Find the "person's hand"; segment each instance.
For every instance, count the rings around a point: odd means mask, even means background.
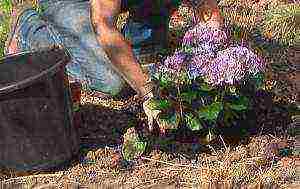
[[[165,120],[160,118],[159,115],[162,112],[159,110],[154,109],[152,104],[151,103],[152,99],[153,101],[153,94],[151,93],[149,93],[147,98],[148,99],[143,102],[143,107],[144,111],[147,116],[148,120],[148,124],[150,132],[153,131],[153,127],[155,120],[159,126],[160,134],[164,135],[167,128],[168,129],[173,129],[177,128],[178,124],[177,120],[175,123],[171,123]]]
[[[151,100],[152,100],[154,96],[153,97],[153,93],[149,93],[147,96],[147,98],[143,103],[143,109],[146,115],[147,115],[148,121],[148,125],[150,132],[153,131],[153,126],[154,122],[158,117],[158,116],[161,111],[159,110],[155,110],[151,105]]]

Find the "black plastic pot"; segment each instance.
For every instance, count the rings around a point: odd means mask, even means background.
[[[1,72],[0,77],[0,166],[6,168],[18,171],[39,170],[48,170],[70,160],[79,150],[79,140],[76,128],[73,127],[72,114],[72,104],[69,83],[65,76],[65,66],[70,60],[69,56],[61,49],[56,48],[37,52],[26,52],[6,57],[0,60],[0,68]]]

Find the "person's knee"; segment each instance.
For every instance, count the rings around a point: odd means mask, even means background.
[[[122,80],[117,80],[115,81],[108,86],[108,92],[111,96],[115,96],[119,94],[125,85],[125,82]]]
[[[91,89],[105,93],[111,96],[115,96],[120,93],[123,88],[125,85],[125,81],[120,77],[116,77],[108,80],[102,81],[95,79],[97,80],[90,80],[90,82],[89,84]]]

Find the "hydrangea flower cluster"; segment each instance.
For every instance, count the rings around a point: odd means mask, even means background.
[[[169,76],[174,79],[179,79],[184,72],[185,70],[186,61],[188,57],[188,54],[182,51],[176,51],[172,56],[168,56],[163,63],[164,64],[157,65],[159,66],[155,69],[159,70],[159,72],[165,74],[163,75]]]
[[[206,75],[209,71],[210,60],[208,59],[204,56],[194,56],[191,60],[187,67],[187,69],[188,75],[190,79],[194,79],[200,76],[202,76]]]
[[[209,64],[207,66],[203,75],[204,75],[207,80],[207,82],[214,86],[219,85],[233,85],[241,81],[248,76],[254,75],[264,70],[265,66],[264,62],[256,55],[251,51],[247,47],[237,46],[235,47],[231,47],[224,50],[218,52],[216,58]]]
[[[264,62],[253,52],[246,47],[240,46],[230,47],[226,48],[227,36],[225,32],[219,29],[210,27],[204,24],[199,24],[187,32],[186,33],[183,39],[183,49],[175,51],[174,55],[167,57],[163,64],[160,67],[160,72],[175,74],[177,74],[172,76],[180,76],[183,72],[187,73],[189,79],[194,79],[198,77],[202,77],[206,79],[207,82],[213,86],[233,85],[241,81],[248,76],[254,75],[264,70],[265,66]]]
[[[204,55],[208,58],[215,58],[216,56],[216,47],[213,46],[208,44],[202,44],[197,47],[192,47],[191,50],[192,55],[196,56],[197,55]]]

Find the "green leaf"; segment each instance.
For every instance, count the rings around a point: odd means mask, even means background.
[[[239,116],[236,112],[231,109],[230,108],[230,103],[225,103],[224,108],[224,115],[223,120],[225,124],[225,125],[229,126],[232,124],[232,120],[233,121],[239,117]]]
[[[240,96],[237,101],[236,99],[234,102],[228,104],[230,108],[231,109],[237,111],[242,111],[247,110],[249,104],[249,100],[248,98],[244,96]]]
[[[184,46],[183,48],[184,52],[192,54],[192,50],[193,48],[189,46]]]
[[[130,118],[128,121],[127,127],[135,127],[137,124],[135,119],[134,118]]]
[[[138,134],[134,128],[128,128],[126,132],[123,137],[124,141],[122,147],[122,153],[123,157],[127,160],[132,160],[137,157],[143,154],[146,148],[147,143],[143,141],[139,138]]]
[[[147,143],[145,142],[137,141],[139,142],[135,142],[134,145],[135,149],[139,152],[144,152],[146,148]]]
[[[205,106],[200,109],[198,113],[200,119],[201,118],[202,118],[209,121],[215,122],[217,120],[219,113],[223,110],[223,106],[221,102],[215,102],[210,105]]]
[[[162,89],[166,89],[171,87],[172,85],[172,80],[165,74],[160,74],[158,78],[159,83],[159,87]]]
[[[163,124],[167,127],[164,129],[177,129],[177,128],[179,124],[180,119],[180,115],[176,113],[172,115],[160,115],[159,120],[159,122],[163,122],[161,123],[165,122],[167,124]]]
[[[0,3],[0,7],[4,14],[9,14],[11,11],[13,7],[12,2],[11,0],[2,0]]]
[[[260,73],[257,74],[252,77],[253,81],[254,79],[254,84],[257,90],[258,89],[259,89],[263,86],[264,82],[264,74]]]
[[[159,110],[163,110],[167,109],[171,107],[171,102],[167,99],[163,99],[159,100],[153,99],[151,102],[151,107],[154,109]]]
[[[76,103],[74,103],[73,106],[73,112],[79,112],[80,110],[80,104]]]
[[[232,86],[228,87],[228,90],[230,93],[235,95],[236,93],[236,88],[237,87]]]
[[[189,91],[181,93],[181,95],[180,95],[183,101],[185,101],[189,103],[190,104],[191,104],[193,100],[197,99],[197,91],[189,90]]]
[[[194,116],[190,113],[186,115],[185,118],[186,123],[189,128],[194,131],[197,130],[199,130],[203,128],[199,120]]]
[[[229,109],[230,110],[225,110],[224,113],[224,118],[223,118],[225,125],[230,125],[230,124],[231,121],[234,117],[231,110]],[[227,102],[226,104],[228,104]]]
[[[205,82],[203,82],[202,84],[201,82],[200,89],[202,91],[208,92],[211,91],[213,89],[210,85]]]

